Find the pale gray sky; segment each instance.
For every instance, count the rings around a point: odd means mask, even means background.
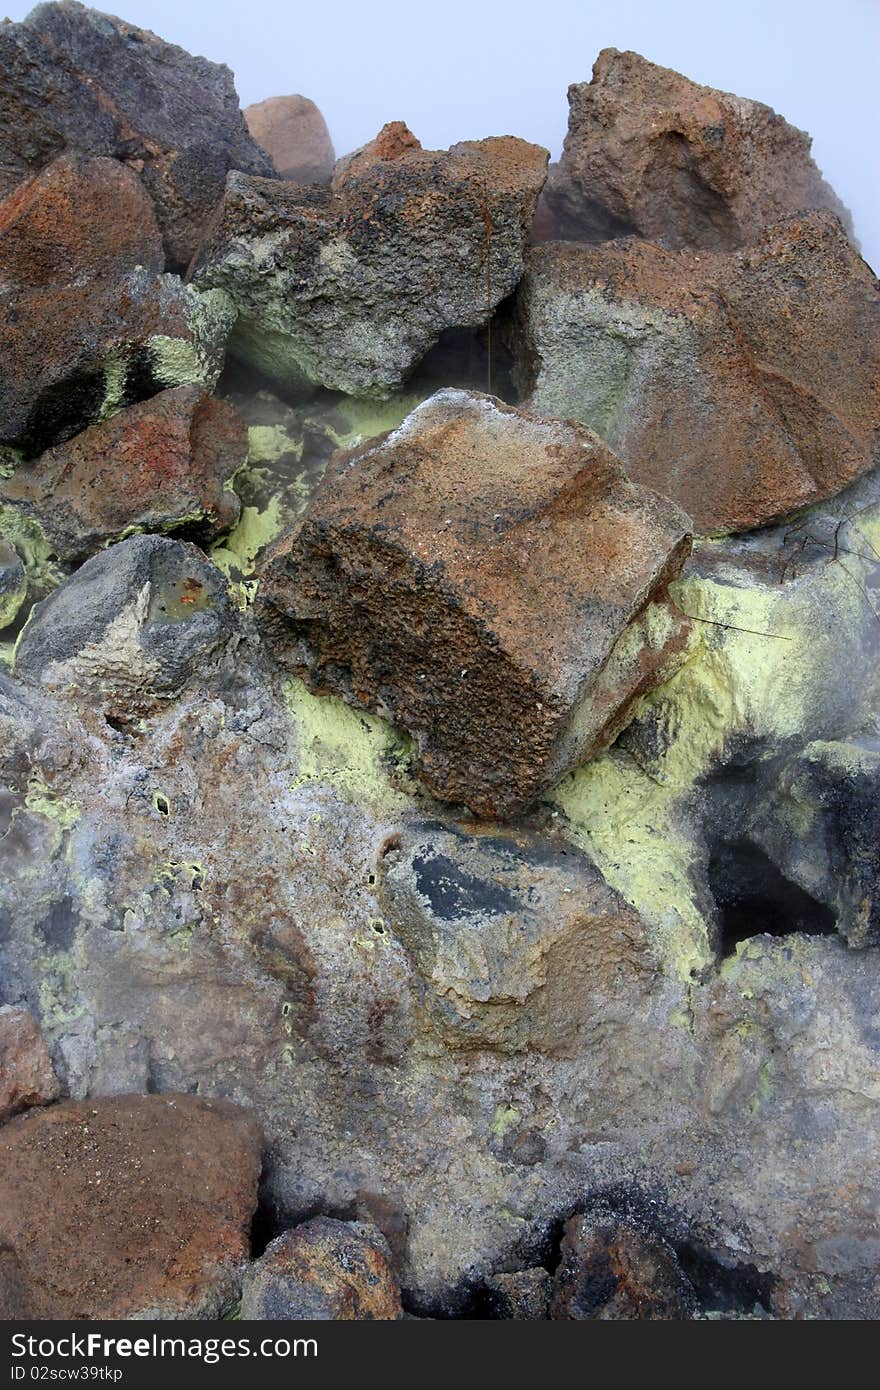
[[[734,0],[713,4],[703,0],[442,0],[429,6],[408,0],[208,0],[120,0],[100,6],[187,48],[232,66],[243,105],[271,95],[301,91],[322,108],[340,154],[370,139],[387,120],[404,119],[426,147],[444,147],[456,140],[511,133],[536,141],[558,155],[567,126],[567,84],[589,79],[593,60],[602,47],[631,48],[698,81],[766,102],[814,136],[814,157],[853,213],[866,258],[880,269],[880,0]],[[32,5],[5,0],[11,19],[23,18]]]

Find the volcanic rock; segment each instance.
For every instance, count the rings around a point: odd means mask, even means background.
[[[544,1267],[533,1267],[511,1273],[500,1273],[489,1277],[485,1282],[493,1316],[497,1318],[519,1320],[547,1320],[552,1277]]]
[[[213,1318],[232,1301],[248,1254],[251,1219],[255,1208],[260,1167],[261,1133],[251,1114],[229,1103],[188,1095],[164,1094],[95,1098],[81,1102],[66,1102],[12,1120],[0,1132],[0,1309],[5,1318],[106,1319],[140,1317]]]
[[[600,1213],[573,1216],[566,1225],[559,1266],[555,1274],[550,1317],[559,1320],[682,1320],[691,1317],[696,1307],[693,1289],[682,1271],[672,1246],[655,1233],[648,1233],[626,1219],[615,1221]]]
[[[425,151],[396,137],[390,142],[380,139],[340,165],[333,192],[230,174],[218,226],[206,244],[197,278],[199,285],[226,289],[241,314],[232,345],[236,354],[275,382],[285,394],[317,384],[357,395],[389,395],[446,330],[484,325],[497,304],[514,289],[522,273],[524,245],[545,174],[547,151],[510,137],[458,144],[445,152]]]
[[[201,296],[174,276],[162,274],[163,253],[151,204],[134,173],[114,161],[66,156],[14,191],[0,207],[0,354],[4,363],[0,392],[0,443],[15,445],[31,456],[83,430],[121,407],[175,385],[198,382],[212,388],[222,368],[225,339],[234,315],[224,295]]]
[[[301,95],[271,97],[244,109],[244,117],[253,140],[269,154],[275,169],[282,179],[299,183],[331,183],[335,161],[335,152],[324,117],[313,101]]]
[[[0,1122],[24,1108],[48,1104],[59,1096],[60,1089],[39,1024],[31,1012],[25,1008],[6,1005],[0,1008]]]
[[[158,536],[137,535],[93,556],[47,599],[35,607],[17,647],[15,670],[19,676],[127,719],[161,701],[176,697],[196,670],[204,677],[221,656],[234,631],[234,618],[223,577],[195,546]]]
[[[355,704],[394,719],[413,734],[418,746],[418,774],[435,797],[464,803],[479,814],[507,816],[531,802],[568,768],[590,757],[620,733],[635,698],[658,681],[684,643],[686,627],[669,609],[665,592],[689,551],[689,521],[676,506],[629,483],[615,459],[594,435],[575,426],[537,420],[478,394],[449,390],[435,394],[383,441],[334,456],[300,526],[269,555],[258,596],[263,629],[279,657],[318,691],[336,691]]]
[[[594,428],[620,457],[631,478],[687,505],[699,531],[716,532],[757,527],[836,493],[880,460],[880,294],[874,276],[850,245],[837,218],[822,212],[778,223],[754,246],[733,254],[671,252],[633,238],[591,247],[555,243],[532,248],[518,299],[518,375],[532,411],[582,421]]]
[[[851,229],[849,217],[810,156],[810,136],[790,125],[766,105],[699,85],[673,71],[648,62],[636,53],[605,49],[594,64],[592,82],[569,87],[570,117],[562,158],[546,191],[545,202],[556,223],[557,237],[590,242],[634,233],[674,248],[721,250],[747,245],[760,237],[768,225],[787,216],[816,209],[830,209]]]
[[[4,540],[0,540],[0,629],[9,625],[15,618],[27,594],[27,578],[23,562],[11,544]]]
[[[386,1240],[376,1228],[367,1224],[318,1217],[282,1234],[270,1243],[263,1255],[246,1272],[243,1282],[241,1316],[245,1319],[268,1320],[398,1320],[403,1316],[398,1283],[390,1263],[390,1251]]]
[[[248,456],[247,426],[228,403],[209,396],[198,386],[183,386],[162,393],[126,409],[41,456],[32,466],[22,465],[8,481],[0,481],[0,505],[15,506],[36,519],[57,557],[64,563],[81,562],[107,542],[135,530],[167,531],[185,522],[202,526],[206,534],[231,527],[241,511],[236,494],[224,486]]]
[[[197,249],[231,168],[271,176],[271,161],[249,136],[228,67],[197,57],[119,19],[67,1],[39,5],[21,24],[3,23],[0,34],[0,197],[65,150],[117,158],[137,172],[154,201],[169,261],[174,268],[185,268]]]

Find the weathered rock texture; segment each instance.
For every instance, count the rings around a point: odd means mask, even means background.
[[[683,1320],[692,1315],[696,1306],[693,1290],[680,1267],[674,1249],[653,1232],[647,1232],[632,1222],[594,1214],[572,1217],[566,1225],[550,1306],[550,1317],[561,1320]]]
[[[324,117],[313,101],[301,95],[271,97],[244,109],[244,116],[250,133],[256,143],[269,154],[275,169],[282,179],[299,183],[331,183],[335,161],[335,152]]]
[[[223,577],[195,546],[157,536],[136,536],[94,556],[33,611],[16,650],[15,671],[25,679],[60,692],[64,692],[120,718],[134,718],[155,703],[178,695],[196,671],[204,678],[209,668],[221,658],[234,633],[234,618]]]
[[[271,1320],[399,1320],[402,1316],[400,1289],[391,1265],[389,1245],[379,1231],[369,1224],[318,1217],[272,1240],[264,1254],[247,1271],[243,1280],[241,1315],[244,1319]]]
[[[289,391],[312,383],[356,394],[387,395],[400,384],[445,329],[484,325],[496,305],[514,289],[522,273],[524,244],[545,174],[547,152],[520,140],[507,137],[459,144],[444,152],[427,151],[394,137],[390,145],[381,138],[342,165],[332,193],[235,174],[229,177],[222,214],[201,258],[198,284],[227,289],[240,313],[233,345],[237,354]]]
[[[259,598],[263,629],[277,656],[317,689],[335,691],[353,703],[394,718],[415,736],[420,776],[435,797],[465,803],[480,815],[507,815],[531,802],[562,773],[610,743],[624,725],[635,698],[659,680],[683,645],[686,627],[667,606],[666,587],[679,571],[689,549],[689,520],[674,504],[630,484],[615,459],[592,434],[571,425],[540,421],[480,395],[444,390],[416,409],[395,432],[369,447],[335,456],[300,526],[273,551],[263,574]]]
[[[164,274],[161,241],[150,201],[134,173],[112,160],[64,156],[0,203],[0,354],[4,365],[0,385],[0,444],[14,445],[31,455],[80,431],[122,406],[180,384],[198,383],[213,387],[222,368],[225,338],[235,315],[224,295],[201,296],[174,276]]]
[[[668,251],[634,238],[588,247],[557,243],[532,248],[517,302],[518,380],[528,394],[528,408],[542,414],[580,420],[596,430],[620,458],[632,478],[675,499],[688,508],[699,531],[712,532],[758,527],[835,493],[880,461],[880,292],[872,272],[851,247],[837,218],[822,212],[777,223],[758,243],[733,255]]]
[[[44,1105],[56,1099],[61,1092],[38,1021],[28,1009],[6,1005],[0,1008],[0,1122],[19,1111],[37,1105]]]
[[[0,36],[0,197],[64,151],[114,157],[138,173],[154,202],[170,264],[185,267],[196,250],[221,193],[229,168],[269,176],[272,162],[248,135],[229,69],[195,56],[117,18],[65,1],[39,5],[22,24],[2,23]]]
[[[241,512],[238,497],[226,484],[248,458],[247,426],[231,406],[194,385],[170,389],[125,410],[42,455],[32,466],[21,465],[9,480],[0,480],[0,507],[14,507],[37,522],[56,556],[64,563],[82,562],[105,544],[135,530],[168,531],[185,523],[200,526],[206,536],[233,527]]]
[[[247,1258],[260,1169],[261,1133],[255,1119],[235,1105],[188,1095],[137,1095],[65,1103],[10,1121],[0,1132],[0,1306],[4,1318],[116,1319],[135,1317],[216,1317],[234,1298]]]
[[[848,215],[810,157],[810,136],[791,126],[768,106],[699,85],[675,72],[650,63],[635,53],[606,49],[596,59],[592,81],[569,87],[570,118],[564,153],[545,194],[545,204],[556,222],[556,236],[590,242],[633,233],[673,247],[725,250],[756,241],[768,225],[784,217],[814,209],[831,209],[850,227]]]

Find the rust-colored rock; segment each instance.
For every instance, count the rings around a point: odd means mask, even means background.
[[[676,72],[649,62],[636,53],[605,49],[594,64],[592,81],[569,87],[570,118],[563,156],[546,191],[546,204],[555,219],[557,237],[591,242],[634,233],[676,247],[731,249],[753,242],[767,226],[787,216],[820,208],[836,212],[851,230],[848,215],[810,156],[811,137],[786,122],[768,106],[694,83]]]
[[[57,160],[0,204],[0,359],[0,444],[15,445],[31,455],[80,431],[120,407],[167,387],[193,381],[213,385],[222,366],[223,348],[233,312],[223,296],[206,299],[161,270],[165,261],[153,207],[136,174],[115,161],[67,155]]]
[[[250,1115],[232,1104],[189,1095],[164,1094],[108,1097],[60,1104],[13,1119],[0,1132],[0,1316],[7,1318],[119,1319],[137,1316],[214,1317],[234,1298],[249,1249],[250,1224],[256,1204],[261,1148],[260,1129]]]
[[[681,502],[702,532],[736,531],[760,526],[834,494],[880,461],[880,291],[872,273],[851,246],[837,218],[820,212],[778,223],[755,245],[735,253],[672,252],[634,238],[585,247],[558,243],[533,248],[518,296],[518,376],[531,410],[587,423],[615,450],[632,478]]]
[[[333,175],[335,152],[324,117],[314,102],[301,95],[272,97],[247,107],[244,116],[251,135],[256,143],[269,154],[275,169],[282,179],[301,183],[329,183]]]
[[[609,744],[625,724],[634,699],[660,679],[683,644],[683,622],[669,610],[665,590],[689,552],[689,520],[677,506],[630,483],[617,461],[593,434],[575,425],[535,419],[482,395],[445,389],[418,407],[396,431],[360,449],[335,455],[300,527],[278,544],[262,576],[259,607],[264,633],[279,657],[317,692],[332,692],[401,723],[416,739],[418,773],[432,794],[486,815],[510,815],[530,803],[565,771]]]
[[[684,1320],[692,1316],[696,1305],[693,1289],[683,1272],[672,1247],[662,1237],[625,1218],[617,1219],[599,1213],[573,1216],[566,1225],[550,1306],[550,1317],[557,1320]]]
[[[61,562],[79,562],[128,530],[168,531],[184,522],[200,524],[207,533],[232,527],[240,511],[239,499],[224,485],[247,458],[247,424],[228,403],[207,395],[199,386],[181,386],[138,403],[42,455],[32,467],[21,466],[9,480],[0,480],[0,504],[17,506],[37,519]]]
[[[318,1217],[282,1234],[270,1243],[262,1257],[247,1270],[243,1283],[241,1316],[245,1319],[268,1320],[398,1320],[403,1316],[399,1285],[391,1265],[389,1246],[379,1230],[367,1224]]]
[[[26,1108],[44,1105],[56,1099],[61,1092],[39,1024],[29,1009],[8,1005],[0,1008],[0,1121]]]

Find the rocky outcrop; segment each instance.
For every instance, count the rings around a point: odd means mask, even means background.
[[[227,484],[248,457],[247,426],[230,405],[207,394],[200,386],[185,386],[168,390],[124,410],[43,455],[30,466],[21,465],[9,480],[0,480],[0,508],[14,509],[37,524],[57,557],[64,564],[80,563],[107,543],[137,531],[170,531],[184,524],[200,527],[206,538],[233,527],[240,515],[240,500]]]
[[[244,109],[244,116],[252,138],[270,157],[274,167],[281,179],[304,184],[329,184],[334,173],[335,152],[324,117],[313,101],[301,95],[271,97]]]
[[[355,394],[385,396],[398,387],[445,330],[483,325],[521,278],[526,237],[545,174],[547,152],[518,139],[504,138],[462,143],[445,152],[425,151],[417,144],[382,139],[342,164],[331,192],[231,174],[219,220],[199,262],[197,284],[227,290],[240,314],[233,345],[236,354],[289,393],[315,384]]]
[[[0,1123],[25,1108],[49,1104],[60,1095],[60,1087],[38,1021],[28,1009],[9,1005],[0,1006]]]
[[[848,215],[810,156],[810,138],[762,104],[699,85],[632,52],[605,49],[594,64],[592,81],[569,87],[570,117],[563,155],[546,191],[544,204],[555,224],[556,237],[591,242],[634,233],[673,248],[729,250],[755,242],[769,225],[787,216],[815,209],[830,209],[850,228]]]
[[[116,158],[139,176],[154,203],[169,261],[173,268],[185,268],[195,252],[222,192],[227,170],[236,169],[265,176],[272,175],[271,159],[249,137],[229,69],[187,52],[127,23],[68,0],[38,5],[23,23],[0,25],[0,66],[5,74],[0,91],[0,197],[65,151]]]
[[[880,461],[880,295],[874,275],[849,244],[837,218],[822,212],[776,224],[753,246],[734,255],[667,251],[638,239],[617,240],[593,247],[553,244],[532,248],[517,302],[518,377],[532,411],[581,421],[594,428],[617,454],[633,479],[686,505],[702,533],[759,527],[836,493]]]
[[[334,690],[358,706],[388,715],[414,735],[420,776],[433,795],[487,815],[509,815],[529,804],[568,768],[588,759],[618,734],[636,697],[661,679],[684,644],[687,625],[670,611],[665,592],[689,552],[689,521],[679,508],[629,483],[615,459],[589,431],[524,416],[489,397],[444,390],[416,409],[396,431],[368,448],[335,456],[300,526],[277,546],[263,571],[259,599],[262,629],[277,656],[318,690]]]
[[[389,1246],[379,1231],[369,1224],[318,1217],[282,1234],[270,1243],[263,1255],[248,1269],[243,1281],[241,1315],[245,1319],[284,1321],[321,1320],[398,1320],[403,1316],[398,1282],[391,1266]]]
[[[235,1105],[188,1095],[137,1095],[68,1102],[11,1121],[0,1132],[0,1309],[4,1318],[120,1319],[133,1317],[214,1318],[233,1301],[247,1257],[260,1169],[261,1135],[255,1119]]]
[[[25,680],[72,696],[121,719],[133,718],[158,702],[178,695],[191,677],[218,661],[234,633],[234,616],[223,578],[195,546],[157,536],[136,536],[94,556],[33,611],[17,647],[15,669]]]
[[[203,296],[162,271],[163,253],[152,207],[135,174],[112,160],[65,156],[0,203],[0,355],[5,363],[0,389],[0,443],[17,447],[30,457],[74,435],[123,406],[173,386],[196,383],[212,388],[222,368],[225,340],[235,314],[222,294]]]

